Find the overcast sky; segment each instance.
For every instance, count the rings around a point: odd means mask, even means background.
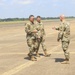
[[[32,14],[36,17],[38,15],[42,16],[43,17],[57,17],[61,14],[63,14],[67,16],[75,16],[75,0],[0,0],[0,18],[13,18],[17,17],[24,18],[22,17],[26,18],[30,15]]]

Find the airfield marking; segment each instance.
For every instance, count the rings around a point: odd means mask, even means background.
[[[2,74],[3,75],[11,75],[15,74],[24,69],[34,64],[35,64],[36,61],[28,61],[28,62],[18,66]],[[57,46],[50,50],[52,50],[52,51],[58,48],[59,47],[61,46],[59,45]],[[44,57],[40,57],[38,60],[42,59]],[[50,52],[50,51],[49,50],[49,52]]]
[[[28,62],[18,66],[8,71],[3,73],[2,75],[11,75],[15,74],[24,69],[36,63],[32,61],[28,61]],[[57,53],[58,54],[63,52],[53,52],[55,51],[61,46],[60,43],[59,45],[54,47],[54,48],[47,52],[54,54],[52,53]],[[39,60],[43,58],[42,56],[41,58],[37,59]],[[71,52],[71,53],[75,53],[75,52]]]

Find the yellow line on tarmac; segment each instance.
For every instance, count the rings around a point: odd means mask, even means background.
[[[51,54],[55,52],[61,45],[60,43],[59,45],[55,47],[49,51],[48,52],[48,53],[52,53]]]
[[[30,62],[25,63],[14,68],[2,74],[3,75],[11,75],[15,74],[24,69],[36,63],[32,61],[28,61]],[[60,54],[64,52],[54,52],[62,45],[58,44],[60,45],[54,47],[54,48],[47,52],[54,54],[55,53],[56,54]],[[75,52],[71,52],[69,53],[75,54]],[[41,58],[37,59],[39,60],[43,58],[42,56]],[[21,54],[21,53],[20,52],[20,54]]]
[[[24,69],[36,63],[32,61],[30,61],[28,62],[23,64],[11,69],[11,70],[8,71],[3,73],[2,75],[11,75],[15,74]],[[62,45],[58,44],[60,45],[54,47],[54,48],[47,52],[51,53],[55,53],[53,52],[55,51]],[[39,60],[43,58],[42,56],[40,59],[39,57]],[[58,54],[58,52],[54,52],[57,54]],[[75,52],[71,52],[71,53],[75,53]]]
[[[14,68],[2,74],[3,75],[11,75],[15,74],[24,69],[36,63],[32,61],[28,61],[30,62],[25,63]],[[52,50],[52,51],[59,47],[61,45],[59,45],[50,50],[49,52]],[[39,57],[39,60],[43,58],[42,56],[40,59]]]
[[[26,55],[28,53],[0,53],[0,57],[2,55],[24,55],[22,54]],[[65,52],[54,52],[48,51],[48,53],[55,54],[63,54]],[[70,52],[71,54],[75,54],[75,52]],[[55,51],[57,49],[52,50]]]
[[[3,75],[11,75],[15,74],[23,69],[28,67],[34,64],[35,62],[30,61],[26,63],[14,68],[15,69],[9,70],[9,71],[2,74]]]

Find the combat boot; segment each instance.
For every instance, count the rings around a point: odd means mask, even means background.
[[[50,57],[51,54],[48,54],[46,50],[43,52],[45,53],[45,57]]]
[[[37,59],[33,56],[31,56],[31,61],[37,61]]]
[[[29,54],[28,52],[28,57],[31,58],[30,52]]]
[[[36,56],[39,57],[40,57],[39,53],[37,52],[36,51]]]
[[[65,59],[66,60],[60,63],[62,64],[69,64],[69,59]]]

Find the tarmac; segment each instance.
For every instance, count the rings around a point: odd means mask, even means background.
[[[63,51],[61,47],[61,42],[57,42],[57,37],[58,31],[52,30],[53,25],[54,26],[58,27],[59,23],[60,22],[44,22],[45,26],[46,35],[45,39],[46,37],[46,44],[48,52],[49,53],[52,55],[50,57],[46,57],[45,58],[44,53],[41,47],[40,46],[39,54],[40,52],[40,57],[37,57],[37,61],[31,61],[29,60],[27,55],[29,51],[26,40],[26,34],[24,29],[25,29],[24,23],[19,24],[19,23],[15,25],[14,24],[12,25],[6,24],[8,25],[2,24],[4,25],[0,25],[0,75],[75,75],[75,59],[74,61],[75,55],[75,25],[74,27],[75,22],[74,21],[72,22],[71,20],[71,40],[69,48],[70,54],[70,64],[61,64],[61,63],[64,59],[65,58],[64,55]]]

